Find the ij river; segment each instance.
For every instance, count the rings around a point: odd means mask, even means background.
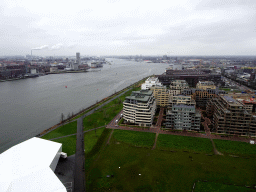
[[[70,113],[75,113],[114,93],[149,75],[156,74],[162,74],[169,65],[158,63],[147,63],[116,59],[106,59],[111,62],[111,65],[107,64],[100,68],[84,73],[80,73],[52,74],[35,78],[3,82],[0,83],[0,153],[15,145],[36,135],[48,128],[60,122],[61,112],[66,116]]]

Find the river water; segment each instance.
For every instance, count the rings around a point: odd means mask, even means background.
[[[88,107],[98,101],[126,87],[147,76],[154,74],[162,74],[168,66],[168,64],[156,63],[149,63],[107,58],[112,64],[104,64],[103,68],[93,69],[85,73],[78,73],[54,74],[43,76],[36,78],[26,79],[15,81],[0,82],[0,153],[13,146],[38,134],[44,130],[60,122],[62,112],[66,116],[70,113],[77,113],[82,109]]]

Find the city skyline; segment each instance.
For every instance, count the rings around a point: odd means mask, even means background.
[[[3,0],[0,4],[0,11],[2,30],[0,31],[1,43],[0,56],[9,55],[28,55],[33,49],[33,55],[74,55],[75,52],[79,52],[83,55],[137,55],[137,54],[148,55],[255,55],[256,46],[254,22],[256,18],[255,7],[256,9],[256,2],[248,0],[246,1],[236,0],[231,3],[228,1],[200,1],[196,0],[192,1],[183,0],[178,2],[173,2],[159,1],[158,4],[149,2],[121,1],[115,0],[87,2],[79,1],[67,4],[60,1],[46,1],[42,2],[18,1],[19,0],[11,1]]]

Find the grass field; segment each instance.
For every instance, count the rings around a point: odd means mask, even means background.
[[[92,161],[89,167],[86,168],[87,174],[87,191],[147,191],[168,191],[187,192],[192,190],[193,183],[199,180],[206,180],[217,183],[228,183],[240,185],[248,185],[250,186],[256,183],[256,177],[255,173],[256,169],[255,159],[234,158],[227,156],[207,156],[205,153],[193,154],[180,151],[172,152],[157,150],[153,150],[145,148],[138,148],[122,142],[117,144],[116,139],[112,138],[109,146],[100,152],[100,155],[97,159],[97,161]],[[112,177],[107,177],[107,175],[112,175]]]
[[[251,156],[256,157],[256,145],[252,145],[248,143],[235,141],[221,140],[219,140],[215,139],[214,142],[216,146],[217,150],[223,153],[233,154],[240,155],[247,155]]]
[[[209,182],[197,182],[195,186],[195,188],[194,192],[228,192],[226,191],[233,192],[254,192],[256,191],[255,189],[247,188],[243,186],[225,185],[225,184]]]
[[[85,133],[84,138],[84,145],[85,153],[89,153],[93,148],[94,146],[97,142],[97,141],[100,137],[105,128],[101,128],[96,130],[96,134],[95,135],[95,131],[92,131]]]
[[[170,150],[179,150],[183,151],[184,150],[194,152],[200,152],[209,153],[213,152],[213,149],[211,141],[209,139],[193,137],[179,136],[173,135],[161,134],[158,136],[157,145],[157,149]]]
[[[62,143],[62,151],[66,153],[67,153],[68,156],[75,154],[76,148],[76,135],[68,137],[67,137],[55,140],[53,141],[55,142]]]
[[[113,137],[114,138],[118,141],[120,141],[137,146],[148,147],[152,147],[154,143],[155,137],[156,134],[154,133],[138,132],[134,131],[120,130],[114,130]]]
[[[105,128],[101,128],[97,130],[96,129],[96,134],[95,136],[95,131],[91,131],[84,134],[84,139],[85,153],[89,153],[93,148],[94,146],[97,142]],[[76,148],[76,135],[68,137],[67,137],[55,140],[53,141],[55,142],[62,143],[62,151],[66,153],[67,153],[68,156],[75,154]]]

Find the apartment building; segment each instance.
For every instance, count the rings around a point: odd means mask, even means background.
[[[141,89],[144,90],[150,89],[150,87],[155,86],[162,86],[162,84],[163,83],[159,82],[158,78],[154,77],[150,77],[145,81],[146,82],[141,85]]]
[[[210,117],[211,114],[213,118],[213,127],[212,131],[213,131],[217,133],[221,133],[234,135],[251,135],[255,136],[256,134],[256,117],[248,112],[244,105],[240,102],[230,96],[226,95],[219,95],[215,98],[214,98],[208,102],[207,109],[207,113]]]
[[[169,100],[170,94],[170,90],[169,90],[164,86],[153,86],[149,89],[153,92],[154,97],[156,100],[156,105],[159,107],[167,107],[168,102]]]
[[[124,102],[123,103],[123,116],[125,123],[133,123],[140,126],[151,126],[154,118],[156,107],[156,102],[152,91],[148,90],[142,90],[138,91],[133,91],[131,95],[126,97]]]
[[[173,80],[172,82],[171,80],[170,87],[170,94],[171,96],[176,95],[182,94],[181,93],[182,91],[189,88],[189,87],[188,83],[184,80]]]
[[[199,81],[196,86],[197,89],[207,90],[208,89],[216,89],[216,87],[213,81]]]
[[[208,101],[220,94],[225,94],[226,92],[222,90],[217,89],[219,88],[213,89],[205,89],[207,90],[201,89],[195,89],[191,88],[193,89],[188,89],[183,91],[182,94],[184,95],[188,95],[192,96],[192,97],[195,101],[196,102],[196,106],[205,109],[207,105],[207,103]]]
[[[168,107],[169,111],[171,109],[173,105],[181,104],[188,105],[196,105],[196,103],[194,99],[189,95],[176,95],[172,97],[171,97],[168,102]]]
[[[172,109],[167,111],[166,118],[166,128],[174,129],[175,130],[192,130],[199,131],[200,129],[200,124],[201,114],[200,112],[196,110],[195,105],[188,105],[180,104],[176,104],[172,106]]]

